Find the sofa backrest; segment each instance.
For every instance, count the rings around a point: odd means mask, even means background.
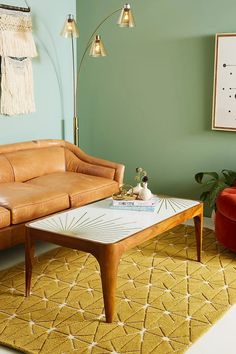
[[[4,155],[0,155],[0,183],[13,182],[14,180],[14,175],[12,167],[8,160]]]
[[[24,182],[33,178],[52,173],[57,172],[65,171],[66,166],[65,159],[65,150],[63,141],[47,141],[42,141],[12,144],[6,145],[0,145],[0,183],[16,181],[17,182]]]
[[[48,148],[45,148],[21,151],[9,153],[5,155],[11,165],[13,169],[16,182],[24,182],[33,178],[60,171],[65,171],[65,153],[63,147],[52,147]]]
[[[114,180],[120,185],[123,183],[124,167],[123,165],[108,161],[88,155],[85,152],[75,145],[64,140],[57,140],[52,139],[48,140],[37,140],[26,142],[21,142],[12,144],[0,145],[0,183],[16,181],[17,182],[24,182],[33,178],[56,172],[64,172],[64,171],[81,173],[91,175],[98,176]]]

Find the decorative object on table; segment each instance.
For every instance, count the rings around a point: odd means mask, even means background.
[[[142,189],[141,183],[138,182],[136,186],[133,188],[134,194],[139,195],[139,194]]]
[[[124,185],[124,187],[122,186],[119,193],[113,194],[112,198],[111,207],[118,210],[123,210],[142,211],[146,211],[151,212],[155,211],[157,204],[157,198],[152,196],[152,198],[144,199],[146,200],[141,200],[138,195],[134,194],[132,186],[128,185]]]
[[[120,190],[117,194],[113,194],[111,206],[116,209],[132,210],[139,211],[154,211],[156,206],[156,199],[148,188],[147,185],[148,180],[147,173],[142,167],[136,167],[136,174],[135,179],[137,182],[137,186],[133,187],[129,185],[125,185],[121,186]]]
[[[30,8],[27,3],[27,1],[25,1],[27,7],[22,7],[0,4],[0,44],[1,68],[2,77],[1,80],[1,94],[0,113],[6,115],[27,114],[35,111],[34,95],[33,90],[33,75],[31,58],[38,56],[32,33],[32,22]]]
[[[236,33],[217,33],[215,39],[215,59],[214,82],[214,87],[212,111],[212,129],[215,130],[236,131],[236,127],[235,112],[236,108],[235,91],[235,87],[236,47]]]
[[[131,185],[125,184],[120,187],[120,188],[119,192],[114,194],[113,194],[111,203],[110,207],[119,210],[145,211],[153,212],[155,209],[156,205],[156,201],[153,197],[153,200],[146,202],[148,201],[139,200],[137,195],[133,193],[133,188]]]
[[[148,189],[148,177],[146,176],[145,175],[142,179],[142,188],[140,192],[139,193],[138,198],[142,200],[146,201],[150,200],[153,196],[151,191],[152,190]]]
[[[146,176],[147,176],[147,172],[141,167],[137,167],[136,169],[136,173],[135,178],[134,178],[137,183],[137,184],[133,189],[133,193],[139,195],[139,194],[142,189],[142,184],[141,186],[142,178]]]
[[[78,88],[78,84],[80,76],[81,68],[85,58],[87,52],[90,48],[89,56],[95,58],[107,56],[106,55],[105,49],[100,37],[97,33],[98,29],[111,17],[115,14],[121,11],[119,19],[117,23],[119,27],[130,28],[134,27],[134,21],[130,5],[126,4],[121,8],[117,9],[105,17],[97,26],[90,36],[80,60],[78,67],[77,80],[75,80],[74,54],[74,44],[73,39],[78,37],[79,33],[76,23],[72,15],[69,15],[67,20],[61,33],[61,35],[67,38],[71,38],[72,44],[72,53],[73,63],[72,67],[73,73],[73,87],[74,109],[73,130],[74,140],[74,144],[79,146],[79,126],[77,110]]]
[[[197,183],[202,184],[204,188],[204,190],[200,196],[200,199],[208,205],[211,209],[215,209],[216,207],[216,200],[220,192],[226,188],[234,185],[236,181],[236,172],[231,170],[224,169],[221,171],[222,175],[221,177],[217,172],[200,172],[195,175],[195,179]],[[209,180],[209,178],[204,182],[203,183],[203,178],[206,176],[211,178]]]
[[[136,195],[134,195],[133,191],[133,187],[131,185],[127,184],[122,184],[124,185],[120,186],[119,191],[118,193],[114,193],[112,196],[113,200],[119,201],[124,200],[132,200],[136,199]]]

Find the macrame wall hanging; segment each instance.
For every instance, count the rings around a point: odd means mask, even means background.
[[[31,59],[37,56],[37,52],[32,33],[32,22],[30,9],[29,7],[25,8],[0,4],[0,45],[1,67],[1,86],[0,109],[0,114],[7,115],[27,114],[35,111],[35,107],[33,87],[33,76]]]

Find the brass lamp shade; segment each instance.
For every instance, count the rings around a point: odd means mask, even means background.
[[[118,22],[119,27],[123,27],[130,28],[135,27],[134,19],[132,14],[130,5],[129,4],[125,4],[121,12]]]
[[[103,44],[99,35],[96,35],[95,39],[94,40],[91,45],[90,54],[88,54],[92,57],[103,57],[107,55]]]
[[[74,19],[73,15],[68,15],[68,17],[65,22],[63,28],[61,32],[61,36],[65,37],[66,38],[71,37],[75,37],[75,38],[79,37],[79,30],[77,26],[76,21]]]

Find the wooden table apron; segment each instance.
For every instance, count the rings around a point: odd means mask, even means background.
[[[203,218],[203,203],[199,204],[156,224],[123,239],[118,242],[109,244],[100,243],[95,241],[87,240],[47,231],[35,229],[28,226],[27,227],[25,250],[26,292],[26,296],[29,296],[30,291],[32,271],[34,259],[35,243],[36,240],[41,240],[62,246],[90,253],[96,258],[100,266],[102,286],[105,311],[106,318],[106,322],[111,323],[113,320],[115,309],[115,301],[117,277],[118,267],[121,256],[125,251],[135,247],[148,240],[184,222],[189,219],[194,218],[196,242],[197,254],[197,261],[201,261],[202,238]]]

